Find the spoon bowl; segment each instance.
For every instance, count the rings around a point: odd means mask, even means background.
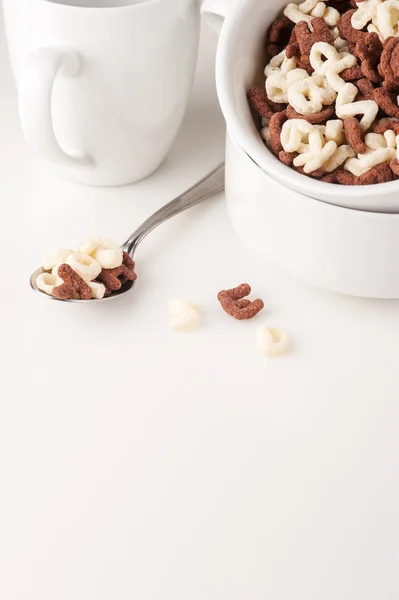
[[[36,280],[39,275],[45,272],[43,268],[39,268],[31,275],[30,282],[30,286],[34,291],[47,298],[53,300],[64,302],[83,303],[105,301],[111,300],[125,293],[131,289],[134,285],[136,281],[129,281],[122,285],[120,289],[112,293],[112,295],[99,299],[84,300],[71,298],[72,299],[61,299],[51,295],[47,294],[38,288],[36,284]]]
[[[121,247],[123,251],[126,251],[132,259],[139,244],[149,233],[159,225],[171,218],[209,198],[215,194],[224,190],[224,164],[221,164],[196,184],[179,196],[161,208],[144,222],[126,241]],[[101,299],[84,300],[78,299],[61,299],[45,293],[38,288],[36,282],[38,276],[46,271],[42,268],[38,268],[31,276],[30,281],[30,285],[33,290],[41,295],[53,300],[64,302],[83,303],[105,301],[112,300],[131,290],[136,281],[129,281],[122,285],[120,289]]]

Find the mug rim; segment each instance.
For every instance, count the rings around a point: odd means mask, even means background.
[[[259,5],[256,0],[240,2],[237,8],[225,21],[220,36],[216,60],[216,81],[219,100],[228,128],[235,140],[259,168],[284,185],[304,195],[317,199],[323,198],[327,202],[340,205],[336,199],[338,190],[348,201],[355,201],[367,197],[384,196],[397,190],[399,193],[399,180],[375,184],[359,186],[348,186],[323,182],[301,174],[282,163],[266,146],[262,147],[237,113],[232,96],[229,92],[231,85],[231,75],[234,71],[235,65],[232,59],[230,49],[241,32],[247,15],[253,12]],[[270,24],[266,22],[265,31]],[[357,208],[354,203],[353,208]]]

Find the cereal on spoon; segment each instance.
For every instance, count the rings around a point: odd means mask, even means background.
[[[76,250],[64,249],[48,252],[43,257],[42,262],[43,272],[37,277],[36,282],[38,289],[47,294],[63,300],[74,299],[86,300],[101,299],[116,292],[128,281],[136,280],[135,264],[128,253],[122,251],[117,244],[108,238],[98,237],[84,241]]]
[[[399,177],[399,9],[393,0],[306,0],[299,4],[288,3],[283,16],[276,19],[268,31],[266,46],[269,61],[265,68],[265,89],[253,87],[248,92],[248,100],[253,109],[262,118],[261,134],[268,148],[281,162],[303,174],[325,182],[346,185],[366,185],[391,181]]]

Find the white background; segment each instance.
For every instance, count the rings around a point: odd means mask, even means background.
[[[153,178],[123,189],[91,189],[60,179],[51,167],[36,162],[27,149],[18,126],[16,100],[1,34],[0,39],[0,148],[1,240],[4,278],[2,284],[2,392],[0,404],[0,597],[5,600],[386,600],[399,599],[398,438],[399,301],[371,301],[335,295],[309,287],[254,256],[237,237],[228,220],[222,194],[155,230],[137,252],[138,281],[133,291],[117,302],[80,306],[48,301],[30,292],[27,281],[45,249],[70,245],[91,234],[105,234],[121,242],[149,214],[204,175],[223,156],[224,124],[217,103],[213,75],[216,36],[204,30],[198,73],[187,119],[169,158]],[[267,308],[252,322],[236,322],[221,311],[216,298],[218,290],[248,281]],[[168,330],[167,302],[176,295],[188,298],[203,307],[203,326],[196,332],[176,335]],[[293,341],[292,355],[271,361],[257,353],[254,330],[262,321],[285,329]]]

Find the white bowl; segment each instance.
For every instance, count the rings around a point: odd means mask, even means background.
[[[226,119],[228,132],[242,150],[243,149],[260,168],[276,180],[301,194],[339,206],[376,212],[399,213],[399,181],[367,186],[343,186],[321,182],[300,174],[283,164],[268,150],[255,126],[248,104],[246,94],[248,89],[255,83],[260,82],[265,64],[264,48],[266,31],[282,9],[288,4],[288,0],[247,0],[238,4],[237,8],[229,14],[222,29],[218,49],[216,69],[217,88],[222,110]]]
[[[399,215],[361,211],[339,207],[304,196],[273,179],[255,164],[242,148],[228,137],[226,152],[226,193],[229,216],[238,234],[259,254],[267,260],[289,271],[298,277],[318,287],[346,294],[378,298],[399,298]]]

